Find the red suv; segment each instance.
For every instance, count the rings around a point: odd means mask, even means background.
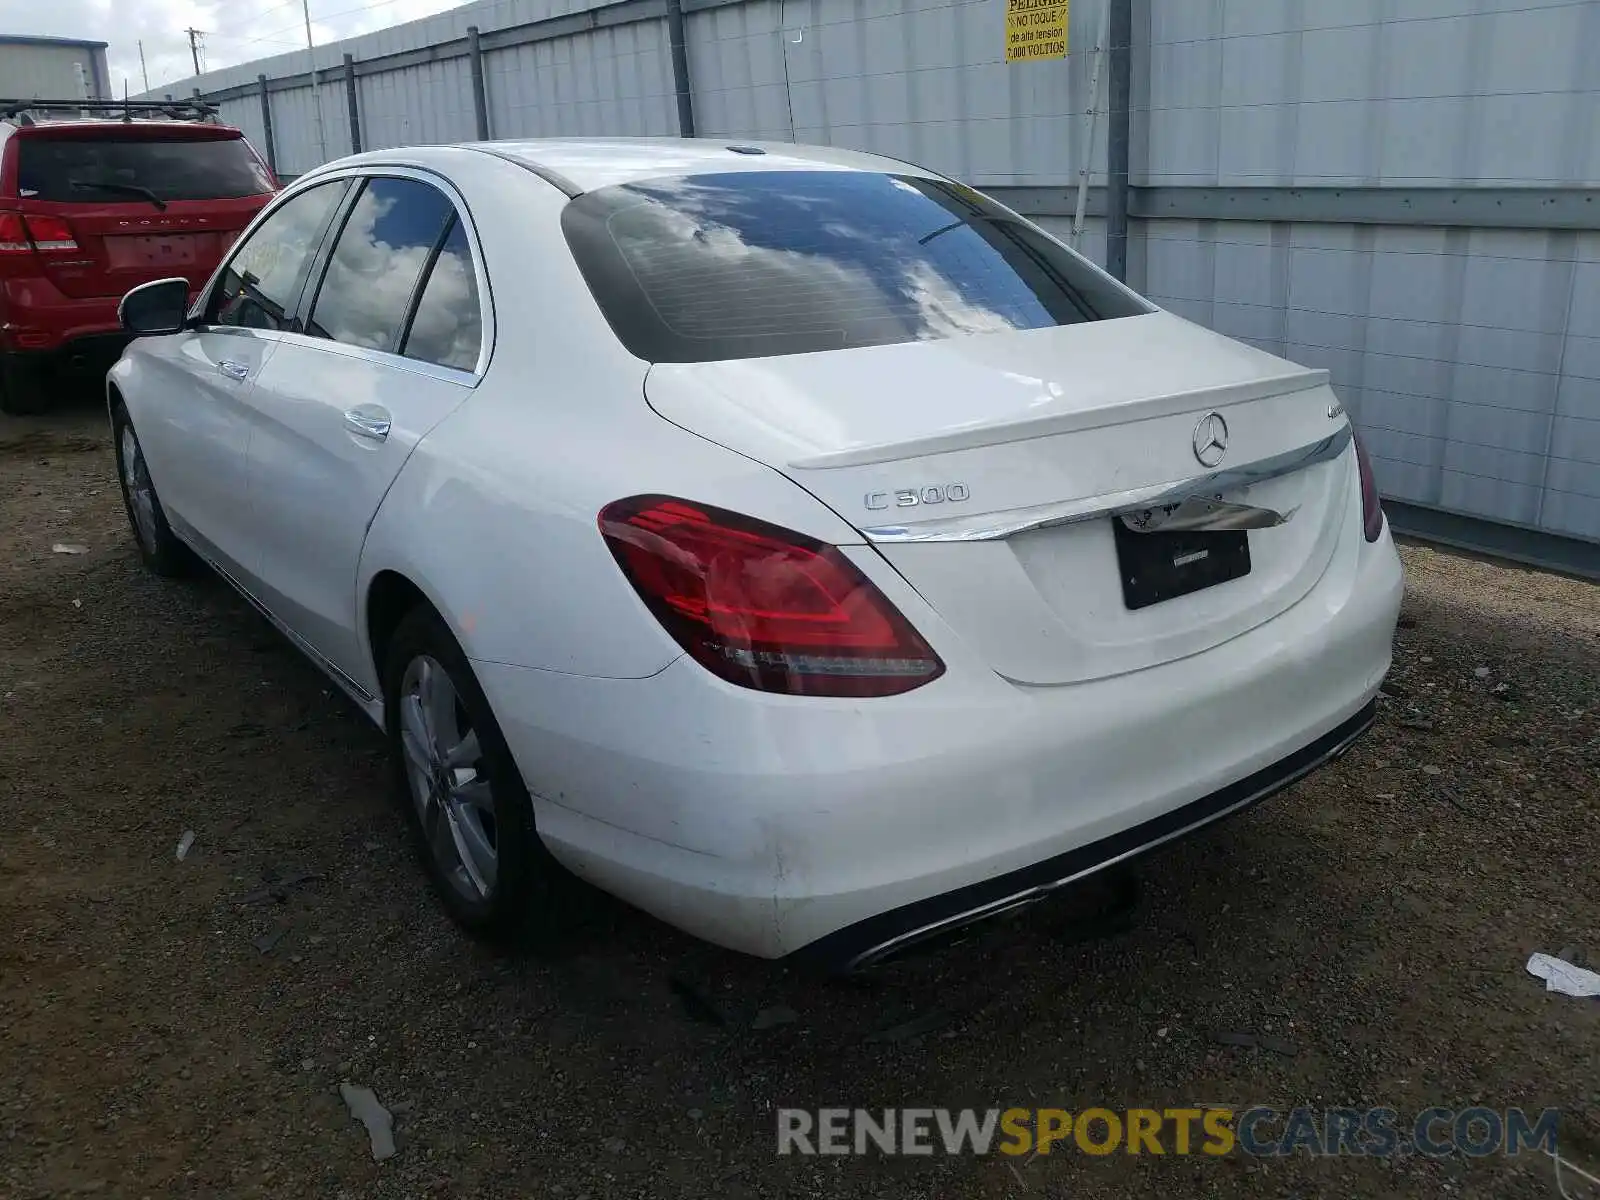
[[[231,243],[278,188],[273,172],[238,129],[218,123],[214,109],[199,103],[120,103],[104,108],[86,108],[84,102],[0,101],[0,412],[37,412],[49,405],[54,383],[79,375],[102,375],[127,344],[116,313],[120,298],[132,287],[154,279],[183,275],[197,293]]]

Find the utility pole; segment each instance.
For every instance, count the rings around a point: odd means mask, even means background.
[[[197,77],[201,72],[199,53],[199,38],[202,32],[191,27],[183,31],[188,35],[194,73]]]
[[[149,89],[148,75],[142,43],[142,38],[138,43],[139,56],[140,60],[144,91],[148,93]]]
[[[308,63],[314,106],[319,151],[321,163],[328,161],[327,147],[314,53],[314,46],[311,20],[309,10],[309,0],[302,0],[302,5],[308,51]]]

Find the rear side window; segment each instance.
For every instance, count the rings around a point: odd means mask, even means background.
[[[458,219],[453,222],[437,257],[431,268],[403,347],[405,357],[464,370],[475,369],[480,349],[482,319],[472,258],[465,228]]]
[[[618,185],[582,195],[564,209],[563,228],[578,265],[613,329],[630,352],[649,361],[691,362],[786,354],[1052,326],[1142,314],[1150,309],[1091,265],[970,188],[942,181],[851,171],[775,171],[691,176]]]
[[[293,328],[293,311],[312,257],[336,204],[346,191],[346,181],[340,180],[309,188],[283,203],[252,232],[226,264],[207,304],[207,321],[214,324],[276,330]]]
[[[161,202],[237,198],[272,192],[274,186],[266,170],[241,137],[175,140],[32,136],[18,139],[18,184],[20,197],[63,202],[137,203],[152,196]]]
[[[307,333],[352,345],[390,351],[397,345],[419,281],[454,216],[453,204],[436,188],[412,179],[374,178],[366,183],[338,236],[313,308]]]

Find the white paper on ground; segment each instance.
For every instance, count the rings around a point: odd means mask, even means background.
[[[1600,974],[1543,953],[1534,953],[1528,961],[1526,968],[1529,973],[1546,980],[1546,990],[1581,998],[1600,997]]]
[[[352,1115],[367,1127],[372,1155],[375,1160],[381,1161],[393,1156],[397,1152],[393,1134],[393,1116],[379,1101],[371,1089],[342,1081],[338,1088]]]

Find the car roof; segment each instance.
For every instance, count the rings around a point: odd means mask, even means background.
[[[488,150],[565,179],[581,192],[650,178],[743,171],[810,170],[826,169],[924,175],[930,173],[890,158],[837,148],[725,138],[613,138],[560,138],[476,144],[475,148]]]
[[[23,128],[38,128],[69,127],[75,129],[90,127],[99,127],[111,131],[132,127],[180,127],[189,128],[199,126],[207,128],[231,129],[236,128],[219,122],[215,123],[182,120],[135,118],[129,121],[121,118],[54,116],[34,116],[24,125],[12,118],[9,122]]]
[[[199,127],[216,132],[201,134],[186,134],[184,138],[195,140],[221,140],[243,137],[242,131],[235,127],[226,125],[170,120],[135,120],[129,122],[99,118],[79,119],[67,119],[36,120],[24,126],[14,119],[0,120],[0,148],[15,136],[36,138],[49,131],[59,129],[85,132],[92,134],[98,130],[111,134],[127,130],[130,126]]]
[[[810,170],[846,170],[940,178],[936,173],[891,158],[844,149],[727,138],[552,138],[465,143],[449,147],[410,147],[364,154],[327,166],[413,162],[427,158],[431,151],[468,149],[493,154],[528,167],[571,195],[650,178],[747,171]]]

